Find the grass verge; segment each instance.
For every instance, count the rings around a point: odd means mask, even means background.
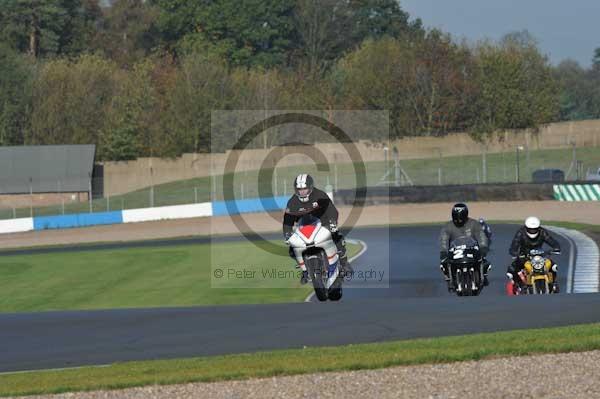
[[[292,302],[302,302],[311,290],[310,286],[300,286],[298,272],[293,262],[287,255],[287,249],[281,244],[281,256],[270,254],[245,241],[237,242],[190,245],[176,245],[166,247],[89,250],[73,252],[0,256],[0,312],[20,312],[62,310],[207,305],[250,304]],[[218,280],[211,277],[218,266],[225,271],[225,276]],[[248,274],[226,274],[231,267],[237,272],[243,270],[254,274],[254,278],[248,278]],[[348,250],[351,256],[360,250],[360,245],[348,244]],[[270,274],[265,276],[262,271],[266,271]]]
[[[105,367],[86,367],[77,369],[4,374],[0,376],[0,396],[57,393],[77,391],[116,389],[136,386],[204,382],[347,370],[373,369],[404,365],[477,360],[502,356],[519,356],[543,353],[576,352],[600,349],[600,323],[565,327],[524,330],[428,339],[421,339],[380,343],[266,352],[258,353],[159,361],[131,362],[115,364]]]

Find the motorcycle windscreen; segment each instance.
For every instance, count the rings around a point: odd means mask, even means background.
[[[451,242],[450,244],[450,248],[471,248],[478,247],[478,243],[475,239],[471,237],[463,236],[464,237],[459,237]]]

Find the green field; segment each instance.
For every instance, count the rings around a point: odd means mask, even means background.
[[[106,367],[84,367],[79,369],[17,373],[0,375],[0,396],[56,393],[89,390],[116,389],[136,386],[243,379],[345,370],[373,369],[397,366],[485,359],[506,356],[519,356],[544,353],[576,352],[600,349],[600,323],[567,327],[513,331],[440,338],[424,339],[331,347],[316,348],[173,360],[119,363]]]
[[[94,212],[180,204],[210,201],[212,186],[216,188],[215,199],[222,199],[222,176],[216,176],[214,184],[209,177],[184,180],[158,185],[152,189],[147,188],[122,195],[93,200],[92,207]],[[258,171],[246,171],[236,174],[234,182],[236,198],[254,198],[259,196],[259,188],[264,192],[272,191],[276,195],[291,195],[290,187],[294,177],[301,171],[311,173],[316,177],[317,185],[323,187],[329,184],[337,188],[352,188],[356,186],[356,180],[352,164],[329,165],[328,171],[318,171],[316,166],[277,168],[276,180],[258,182]],[[415,185],[437,185],[441,180],[441,184],[466,184],[483,182],[482,156],[449,157],[407,160],[401,162],[401,166]],[[520,155],[520,176],[522,182],[530,181],[532,172],[541,168],[557,168],[567,172],[573,157],[572,149],[555,150],[522,151]],[[515,151],[505,153],[487,154],[487,182],[516,182],[516,158]],[[365,163],[367,186],[376,186],[392,164],[382,162]],[[576,153],[577,159],[583,163],[584,169],[600,167],[600,148],[578,148]],[[30,217],[31,208],[8,209],[0,209],[0,219],[19,217]],[[63,214],[62,205],[60,205],[32,209],[33,215]],[[65,204],[64,213],[89,212],[89,203]],[[574,170],[569,178],[575,179]]]
[[[301,287],[293,261],[287,255],[287,248],[281,246],[282,256],[272,255],[247,242],[226,243],[162,247],[156,248],[138,248],[111,250],[93,250],[76,252],[10,256],[0,256],[0,312],[16,312],[58,310],[211,305],[292,302],[302,301],[312,289],[309,285]],[[250,271],[275,270],[282,272],[282,276],[264,279],[259,274],[253,279],[233,275],[229,278],[211,279],[211,274],[218,266],[226,269],[232,265],[239,271],[241,267]],[[359,249],[358,245],[349,244],[349,253],[356,253]]]

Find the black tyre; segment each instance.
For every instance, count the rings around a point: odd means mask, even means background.
[[[473,295],[471,278],[472,274],[470,271],[468,271],[462,273],[464,289],[464,295],[467,296],[471,296]]]
[[[537,280],[535,283],[535,287],[538,294],[546,294],[547,292],[546,286],[546,282],[543,280]]]
[[[316,296],[319,301],[326,301],[328,298],[328,290],[325,288],[322,263],[322,257],[320,253],[319,256],[315,255],[310,255],[305,259],[305,263],[310,276],[312,280],[315,293]]]
[[[333,284],[329,289],[328,292],[328,298],[332,301],[339,301],[342,297],[343,292],[342,288],[343,278],[339,275]]]

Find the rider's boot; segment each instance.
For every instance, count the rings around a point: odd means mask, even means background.
[[[483,286],[486,287],[491,284],[489,280],[488,280],[487,276],[489,272],[492,268],[492,266],[488,260],[484,258],[483,258],[481,262],[481,270],[483,273]]]
[[[446,267],[445,267],[443,263],[442,265],[441,263],[440,268],[444,276],[445,281],[446,281],[448,292],[454,292],[455,290],[454,283],[453,285],[452,279],[451,279]]]
[[[343,277],[350,276],[354,273],[354,271],[347,258],[347,255],[344,253],[343,255],[339,255],[340,266]]]
[[[445,278],[447,285],[448,292],[452,292],[451,293],[456,291],[456,289],[452,281],[449,277],[445,277]]]
[[[491,269],[491,265],[485,258],[483,261],[483,286],[489,286],[488,274]]]
[[[559,292],[560,294],[560,288],[558,282],[554,282],[553,284],[552,293],[558,294]]]
[[[557,275],[556,269],[556,265],[554,265],[552,270],[551,271],[552,276],[553,280],[552,289],[552,293],[559,293],[560,291]]]
[[[354,271],[347,258],[347,254],[345,245],[345,241],[342,235],[337,232],[334,236],[334,241],[336,245],[339,259],[342,277],[353,276]]]
[[[300,279],[300,283],[303,285],[307,284],[309,282],[309,278],[308,271],[304,270]]]
[[[300,279],[301,286],[307,284],[310,280],[308,273],[308,271],[304,270],[303,269]],[[292,259],[296,260],[296,257],[294,251],[292,247],[289,247],[289,255]]]

